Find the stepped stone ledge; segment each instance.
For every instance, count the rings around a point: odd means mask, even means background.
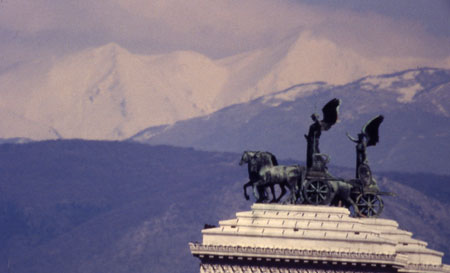
[[[443,253],[427,248],[426,242],[412,238],[412,233],[401,229],[396,221],[382,218],[350,218],[350,212],[345,208],[324,206],[268,204],[254,204],[250,211],[238,212],[235,219],[219,221],[219,226],[202,230],[203,241],[189,244],[191,253],[201,260],[200,273],[211,272],[412,272],[416,273],[433,272],[450,272],[450,266],[442,264]]]

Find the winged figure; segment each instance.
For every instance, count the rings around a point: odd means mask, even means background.
[[[319,139],[321,135],[322,130],[328,130],[337,122],[338,118],[339,107],[341,103],[340,99],[334,98],[327,103],[322,109],[323,115],[323,119],[319,121],[319,115],[315,112],[311,117],[314,123],[310,125],[308,135],[304,135],[307,141],[307,168],[311,168],[313,164],[313,154],[320,153],[319,144]]]
[[[379,141],[379,128],[384,119],[383,115],[378,115],[366,123],[363,127],[361,131],[362,132],[358,134],[358,138],[356,139],[352,137],[347,133],[348,138],[352,141],[356,143],[356,176],[359,177],[359,167],[363,164],[368,164],[366,148],[370,146],[375,146]]]

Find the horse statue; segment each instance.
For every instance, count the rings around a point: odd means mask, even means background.
[[[246,190],[251,185],[257,203],[265,202],[269,200],[268,188],[270,188],[272,198],[270,202],[279,202],[289,190],[289,195],[283,203],[300,204],[344,206],[350,210],[353,216],[362,217],[376,217],[380,215],[384,207],[382,195],[396,196],[392,192],[381,192],[368,164],[366,149],[377,144],[379,140],[379,128],[384,119],[382,115],[378,115],[365,124],[356,139],[347,134],[348,138],[356,144],[356,171],[355,178],[347,180],[333,176],[329,173],[327,165],[330,161],[330,156],[319,151],[319,141],[322,131],[327,131],[337,122],[341,100],[332,98],[322,109],[323,115],[322,121],[317,113],[312,115],[314,123],[310,125],[309,132],[305,137],[307,141],[307,161],[306,166],[293,165],[287,166],[278,164],[276,157],[269,152],[253,151],[244,151],[239,165],[248,164],[249,181],[243,186],[245,199],[250,200]],[[280,195],[276,197],[275,185],[279,185],[281,191]]]
[[[290,193],[290,196],[288,200],[291,203],[295,203],[299,197],[301,198],[300,190],[301,184],[305,177],[306,169],[297,165],[287,166],[278,165],[275,155],[268,152],[259,152],[245,151],[243,154],[239,165],[248,164],[249,179],[251,180],[244,185],[244,195],[247,200],[249,199],[246,190],[247,187],[252,186],[254,195],[257,200],[256,202],[259,203],[267,200],[267,196],[265,190],[268,186],[271,190],[272,196],[271,202],[279,202],[289,189]],[[282,193],[277,198],[274,190],[274,185],[279,185]]]
[[[286,202],[293,204],[297,202],[299,198],[301,198],[300,190],[305,179],[306,169],[305,167],[297,165],[293,165],[289,166],[280,165],[278,166],[263,166],[259,172],[261,179],[254,184],[256,187],[261,186],[269,186],[277,184],[280,186],[281,190],[280,196],[274,200],[278,203],[286,193],[286,189],[288,189],[290,193],[289,197]]]
[[[260,171],[262,167],[266,165],[271,166],[277,166],[278,164],[276,157],[272,154],[268,152],[254,151],[245,151],[242,156],[239,165],[248,164],[248,168],[249,180],[243,187],[245,200],[249,200],[249,196],[247,193],[247,187],[252,186],[253,188],[254,195],[258,202],[262,202],[268,199],[266,191],[266,187],[258,186],[254,184],[261,179],[260,175]],[[271,202],[275,202],[276,200],[274,185],[267,185],[270,189],[272,194],[272,198]]]

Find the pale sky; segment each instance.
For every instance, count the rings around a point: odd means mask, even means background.
[[[176,50],[193,50],[214,58],[220,58],[259,48],[271,46],[283,40],[307,31],[319,37],[324,37],[343,47],[349,47],[367,56],[402,57],[422,57],[436,59],[450,58],[450,0],[444,0],[306,0],[123,0],[106,0],[102,1],[82,0],[0,0],[0,69],[18,62],[32,58],[62,54],[114,42],[134,53],[145,54],[153,54],[170,52]]]

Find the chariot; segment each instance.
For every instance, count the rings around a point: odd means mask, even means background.
[[[307,154],[306,167],[297,165],[285,166],[279,166],[274,155],[268,152],[257,152],[245,151],[241,159],[240,165],[247,163],[250,181],[244,185],[244,194],[247,200],[249,199],[245,188],[252,186],[256,202],[269,202],[267,188],[271,188],[272,198],[271,202],[279,202],[289,189],[290,195],[284,202],[295,204],[325,205],[344,206],[350,209],[354,216],[365,217],[378,217],[385,207],[381,195],[388,195],[393,196],[394,194],[386,192],[381,192],[368,164],[366,153],[366,147],[376,145],[379,139],[378,130],[384,118],[380,115],[372,119],[364,125],[361,132],[356,140],[347,134],[350,140],[356,143],[356,170],[354,179],[346,179],[335,177],[328,172],[327,165],[329,161],[329,156],[319,152],[319,140],[322,130],[328,130],[336,123],[338,116],[338,109],[340,105],[340,100],[334,98],[323,107],[323,119],[319,121],[319,117],[316,113],[311,116],[314,122],[305,136],[307,143]],[[276,197],[274,185],[279,185],[281,189],[280,195]]]
[[[326,164],[322,164],[328,161],[328,157],[323,154],[320,155],[315,155],[314,159],[313,168],[307,171],[304,181],[299,181],[298,197],[297,203],[301,203],[315,205],[327,205],[344,206],[349,208],[353,214],[365,217],[374,217],[379,216],[382,212],[384,207],[384,203],[381,197],[383,195],[393,195],[390,193],[380,191],[376,181],[372,176],[370,168],[366,163],[359,166],[356,178],[348,180],[332,176],[327,170]]]

